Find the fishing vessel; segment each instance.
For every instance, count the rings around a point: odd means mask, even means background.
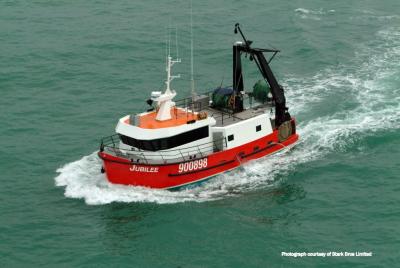
[[[138,114],[127,115],[119,119],[116,128],[116,134],[102,139],[98,155],[103,161],[102,170],[111,183],[163,189],[174,189],[202,182],[218,174],[234,169],[251,160],[267,156],[294,145],[299,138],[296,129],[295,119],[289,114],[283,88],[278,83],[270,67],[270,62],[279,51],[274,49],[252,48],[252,41],[246,39],[239,24],[235,24],[235,33],[240,33],[242,40],[233,44],[233,86],[219,88],[197,95],[192,89],[192,96],[176,101],[177,92],[171,88],[171,82],[176,76],[172,75],[172,67],[180,59],[173,59],[168,53],[166,68],[167,75],[165,92],[153,91],[147,102],[150,108],[146,111]],[[262,77],[255,85],[252,91],[246,91],[244,87],[241,58],[244,54],[255,63]],[[268,60],[265,56],[268,52],[270,56]]]

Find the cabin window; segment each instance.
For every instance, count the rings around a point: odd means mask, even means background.
[[[257,132],[261,131],[262,127],[261,129],[261,125],[257,125],[256,128],[256,132]]]
[[[233,141],[234,139],[234,135],[233,134],[228,136],[228,141]]]
[[[155,151],[164,150],[180,146],[197,140],[205,138],[209,136],[209,126],[203,127],[186,132],[173,136],[165,138],[152,140],[140,140],[129,137],[128,136],[120,135],[120,138],[123,143],[143,150],[151,151]]]

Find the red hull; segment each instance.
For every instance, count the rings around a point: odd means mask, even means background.
[[[286,140],[281,143],[278,142],[278,131],[276,130],[271,134],[257,140],[238,147],[211,154],[204,158],[179,163],[160,165],[132,164],[129,160],[111,155],[104,152],[99,152],[98,155],[105,162],[103,166],[108,179],[111,183],[129,185],[141,186],[160,189],[173,188],[201,181],[218,174],[233,169],[250,160],[259,158],[276,152],[286,147],[295,143],[298,139],[298,134],[293,134]]]

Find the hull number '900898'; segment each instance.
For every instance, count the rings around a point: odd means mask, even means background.
[[[180,163],[179,166],[178,172],[180,173],[185,172],[192,171],[204,168],[208,166],[207,158],[202,159],[196,160],[190,162]]]

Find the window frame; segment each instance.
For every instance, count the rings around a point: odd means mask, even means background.
[[[142,150],[149,151],[154,151],[167,150],[189,143],[205,138],[209,137],[209,125],[202,127],[198,128],[185,132],[172,136],[158,139],[150,140],[141,140],[130,137],[120,134],[119,134],[121,142],[125,144]]]

